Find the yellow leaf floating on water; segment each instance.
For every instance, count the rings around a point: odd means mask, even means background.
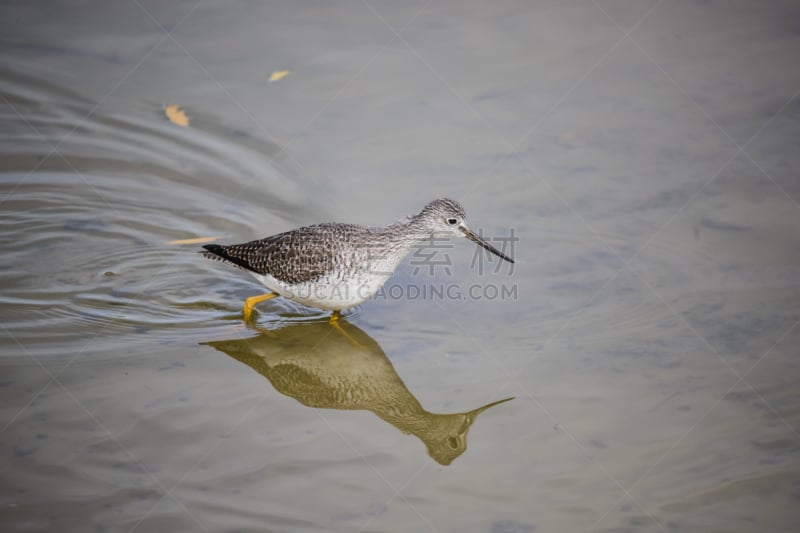
[[[183,127],[187,127],[190,121],[188,116],[186,114],[178,105],[174,104],[169,104],[164,107],[164,111],[165,115],[171,122],[175,124]]]
[[[196,237],[198,238],[181,239],[168,241],[163,244],[174,245],[179,245],[198,244],[210,242],[213,242],[219,239],[219,237]]]
[[[287,76],[291,72],[288,70],[279,70],[272,73],[268,81],[271,83],[272,82],[278,81]]]

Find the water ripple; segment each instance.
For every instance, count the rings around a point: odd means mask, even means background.
[[[238,131],[231,139],[231,130],[206,119],[208,128],[177,128],[161,117],[157,104],[146,110],[106,110],[73,93],[27,74],[12,72],[0,76],[0,93],[4,98],[0,113],[7,125],[0,133],[5,155],[0,170],[0,243],[5,251],[0,258],[0,317],[15,342],[40,354],[35,346],[81,336],[102,338],[146,334],[168,339],[187,328],[208,327],[220,318],[238,317],[243,298],[261,290],[247,275],[232,269],[228,273],[194,253],[200,246],[166,245],[171,240],[208,236],[226,240],[246,240],[286,229],[318,207],[308,205],[300,191],[307,186],[290,177],[292,173],[280,167],[279,149]],[[276,302],[264,311],[269,320],[294,320],[298,310],[288,303]]]

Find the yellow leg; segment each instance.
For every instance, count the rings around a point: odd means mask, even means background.
[[[330,325],[346,338],[354,347],[359,348],[363,348],[363,346],[350,335],[345,331],[340,320],[340,311],[336,310],[338,311],[334,311],[329,320]]]
[[[244,319],[248,321],[251,319],[254,309],[255,305],[262,302],[279,296],[276,292],[269,293],[260,295],[246,298],[243,310]]]

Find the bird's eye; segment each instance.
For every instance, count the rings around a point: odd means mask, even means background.
[[[448,217],[447,222],[449,225],[453,225],[457,224],[458,220],[455,218],[449,218]]]

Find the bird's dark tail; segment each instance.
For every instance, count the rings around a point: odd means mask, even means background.
[[[249,263],[245,260],[241,258],[233,256],[228,253],[228,247],[222,245],[212,244],[203,245],[204,250],[198,252],[209,259],[232,264],[246,270],[253,270]]]

